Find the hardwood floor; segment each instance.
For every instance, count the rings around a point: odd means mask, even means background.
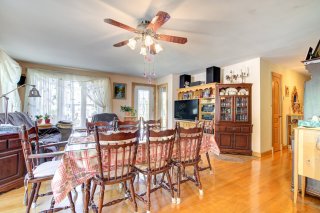
[[[182,191],[181,204],[177,205],[171,204],[171,198],[167,191],[159,191],[152,194],[151,212],[190,212],[192,213],[199,212],[273,212],[285,213],[287,212],[320,212],[320,199],[318,199],[308,196],[303,200],[299,197],[298,202],[295,206],[292,201],[293,194],[290,190],[291,168],[291,153],[283,150],[283,153],[277,152],[274,156],[270,155],[262,158],[256,158],[243,163],[239,163],[216,160],[212,160],[215,171],[215,175],[210,175],[208,171],[201,172],[201,176],[204,192],[204,197],[199,197],[197,188],[191,183],[182,184]],[[0,196],[0,213],[24,212],[25,208],[22,203],[23,199],[24,188],[20,188],[1,195]],[[105,207],[102,212],[111,212],[115,213],[126,212],[133,212],[133,208],[129,200],[111,207]],[[39,198],[37,207],[30,212],[36,212],[48,206],[50,198]],[[77,187],[78,197],[76,201],[77,212],[82,212],[82,202],[81,189]],[[107,189],[105,199],[119,195],[119,190],[116,185],[113,190]],[[145,212],[144,205],[138,201],[139,212]],[[45,187],[51,187],[48,183]]]

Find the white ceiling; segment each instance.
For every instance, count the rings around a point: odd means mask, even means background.
[[[273,62],[294,70],[300,71],[304,69],[300,61],[304,59],[309,46],[315,47],[320,37],[320,4],[318,0],[224,0],[173,0],[169,1],[153,0],[57,0],[0,0],[0,48],[4,50],[11,56],[18,59],[41,63],[77,67],[142,76],[143,70],[143,57],[136,51],[132,51],[126,46],[119,48],[112,47],[114,43],[131,38],[133,34],[122,29],[104,23],[102,19],[111,18],[133,27],[137,25],[142,18],[151,18],[160,10],[168,12],[172,18],[157,32],[161,33],[187,37],[188,43],[183,45],[161,42],[165,50],[157,55],[155,61],[155,69],[159,76],[171,73],[180,73],[200,71],[209,66],[224,66],[257,57],[263,57]]]

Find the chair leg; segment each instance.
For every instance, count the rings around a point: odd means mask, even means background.
[[[101,213],[102,211],[103,205],[104,195],[105,185],[101,185],[99,200],[98,209],[98,213]]]
[[[34,197],[36,191],[36,187],[37,185],[38,184],[34,183],[33,182],[32,187],[29,199],[28,198],[28,203],[26,211],[28,213],[30,212],[30,210]]]
[[[35,196],[33,200],[32,207],[33,208],[37,207],[36,206],[36,203],[39,196],[39,192],[41,184],[41,182],[37,183],[35,194]]]
[[[167,171],[166,172],[166,173],[168,184],[170,188],[170,191],[172,199],[172,203],[175,204],[176,202],[176,198],[175,200],[174,194],[172,182],[169,170]]]
[[[75,206],[73,201],[71,192],[69,192],[67,196],[68,196],[68,198],[70,205],[71,212],[75,213],[73,212],[75,212]]]
[[[203,192],[202,185],[200,179],[199,171],[198,164],[195,165],[195,170],[197,182],[198,187],[200,196],[203,196]]]
[[[93,203],[92,202],[94,199],[94,195],[96,190],[97,184],[93,181],[92,180],[93,184],[92,182],[93,186],[92,184],[92,189],[90,197],[89,205]]]
[[[213,174],[213,172],[210,160],[209,154],[210,153],[206,152],[206,156],[208,164],[210,170],[210,174]]]
[[[133,202],[134,206],[135,212],[138,212],[138,208],[137,204],[136,199],[134,188],[134,184],[133,186],[134,180],[132,179],[130,179],[130,186],[129,186],[130,188],[131,198]]]
[[[180,204],[181,201],[180,196],[180,188],[181,174],[181,170],[180,166],[177,166],[177,198],[176,203],[179,204]]]
[[[151,205],[151,180],[152,176],[153,175],[149,174],[147,176],[147,205],[146,203],[147,207],[147,213],[150,213]]]

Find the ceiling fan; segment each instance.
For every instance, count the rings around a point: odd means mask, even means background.
[[[187,42],[187,38],[162,34],[158,34],[157,31],[160,27],[170,19],[170,16],[167,12],[159,11],[156,15],[151,21],[147,20],[144,20],[135,28],[129,26],[109,18],[103,20],[107,23],[124,29],[137,34],[137,35],[130,39],[123,41],[117,43],[112,46],[117,47],[121,47],[127,45],[134,50],[138,41],[141,41],[142,43],[140,51],[140,54],[145,55],[149,52],[154,55],[158,53],[163,50],[159,43],[156,41],[160,40],[163,41],[176,43],[180,44],[184,44]]]

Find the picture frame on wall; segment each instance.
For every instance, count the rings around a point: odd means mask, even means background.
[[[128,86],[124,83],[115,83],[114,81],[113,86],[113,99],[126,99],[127,87]]]
[[[289,97],[289,87],[287,86],[285,86],[285,97]]]

